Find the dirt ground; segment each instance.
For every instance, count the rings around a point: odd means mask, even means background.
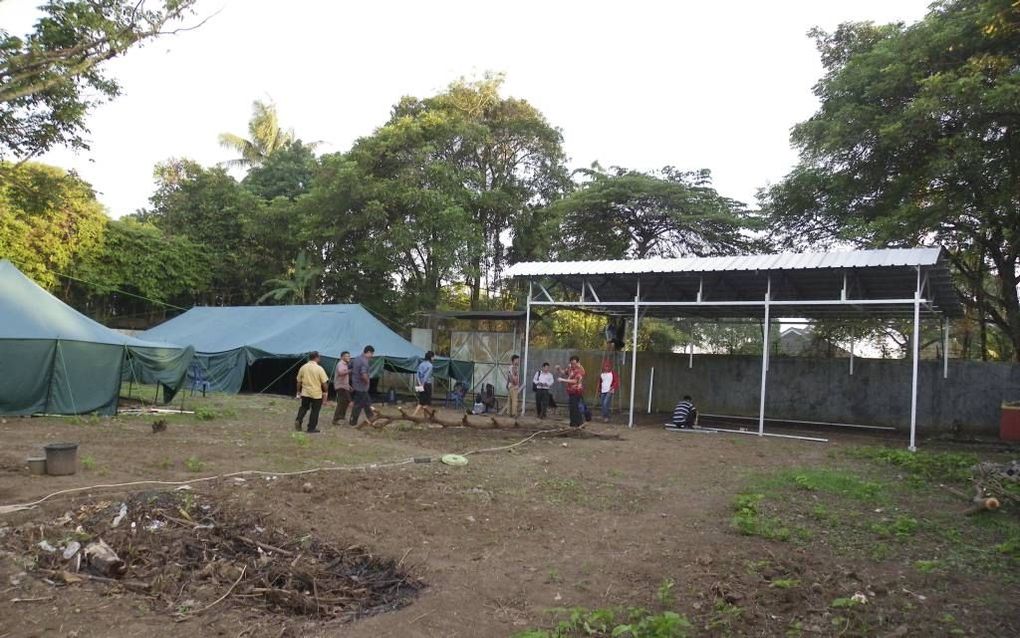
[[[208,611],[181,619],[169,603],[96,581],[54,587],[13,549],[40,525],[101,501],[115,505],[153,486],[101,489],[53,498],[35,509],[0,516],[0,636],[343,636],[506,636],[555,624],[558,609],[628,607],[677,610],[691,621],[693,635],[1020,636],[1018,562],[1010,554],[967,553],[951,568],[937,568],[947,555],[938,515],[953,523],[963,500],[943,490],[902,491],[903,475],[842,453],[863,445],[904,445],[904,441],[841,433],[825,444],[793,440],[663,431],[656,417],[632,431],[614,424],[590,423],[591,431],[621,433],[622,440],[537,438],[510,450],[473,454],[463,468],[440,464],[439,455],[514,444],[530,433],[522,430],[431,429],[397,424],[378,431],[329,426],[327,408],[320,436],[294,436],[294,400],[263,396],[187,398],[196,415],[168,416],[166,432],[152,433],[153,416],[120,416],[112,419],[8,418],[0,427],[0,505],[28,502],[60,489],[143,480],[180,481],[244,470],[284,473],[318,467],[337,468],[429,456],[433,462],[320,472],[312,475],[221,479],[193,484],[194,495],[208,502],[258,513],[295,538],[310,536],[338,547],[358,545],[398,563],[426,586],[407,606],[350,622],[278,614],[228,597]],[[791,529],[818,529],[790,539],[743,534],[734,526],[734,502],[756,478],[795,468],[830,468],[853,470],[887,488],[892,500],[882,506],[854,505],[821,492],[776,492],[811,499],[813,510],[784,509],[784,497],[774,499],[776,516],[791,516]],[[824,505],[831,520],[865,517],[873,530],[886,508],[898,508],[921,528],[891,531],[882,554],[863,550],[853,538],[807,520]],[[70,477],[30,476],[23,461],[54,441],[78,441],[82,470]],[[1012,528],[993,525],[987,537],[1002,542]],[[842,602],[860,592],[868,603],[849,610]]]

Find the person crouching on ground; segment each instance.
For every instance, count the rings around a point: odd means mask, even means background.
[[[614,394],[619,389],[620,380],[610,361],[605,361],[600,376],[600,404],[602,417],[604,422],[609,422],[611,404]]]
[[[374,346],[366,345],[361,356],[352,360],[351,367],[351,382],[353,393],[353,408],[349,425],[356,426],[363,410],[367,420],[371,424],[375,417],[371,404],[371,397],[369,392],[371,377],[371,362],[374,356]]]
[[[341,353],[335,369],[333,383],[336,393],[337,405],[332,420],[332,425],[339,425],[346,417],[347,409],[351,402],[350,369],[351,354],[347,351]]]
[[[424,360],[419,364],[416,374],[416,387],[418,403],[413,413],[416,417],[423,408],[431,407],[432,387],[432,380],[434,368],[433,362],[434,354],[433,350],[425,353]]]
[[[533,380],[533,387],[536,399],[537,415],[539,419],[545,419],[548,411],[550,398],[550,390],[555,382],[555,378],[551,372],[549,363],[545,361],[542,365],[540,370],[535,373]]]
[[[583,427],[584,419],[580,406],[583,395],[584,368],[580,364],[579,358],[575,355],[570,358],[568,367],[566,371],[567,376],[557,379],[565,384],[568,397],[569,419],[569,427]],[[557,372],[562,373],[563,369],[557,365]]]
[[[693,403],[691,395],[684,395],[679,403],[675,407],[672,418],[672,427],[677,428],[684,429],[693,427],[696,424],[697,410]]]
[[[314,351],[309,354],[309,360],[299,370],[297,375],[298,397],[301,402],[295,422],[295,430],[300,431],[306,413],[310,412],[307,433],[319,433],[317,426],[319,413],[328,389],[329,378],[325,371],[319,364],[319,353]]]

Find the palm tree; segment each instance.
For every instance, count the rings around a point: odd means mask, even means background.
[[[270,279],[265,282],[265,286],[270,286],[274,288],[256,300],[257,305],[268,299],[291,304],[307,304],[311,295],[311,289],[317,278],[322,272],[322,268],[312,265],[306,253],[302,250],[298,255],[292,268],[290,268],[284,277]]]
[[[249,139],[230,133],[219,134],[219,142],[222,147],[234,150],[240,154],[240,158],[226,161],[227,165],[248,168],[261,165],[271,154],[293,143],[296,138],[293,129],[284,130],[280,127],[275,105],[257,100],[253,103],[253,114],[248,125]]]

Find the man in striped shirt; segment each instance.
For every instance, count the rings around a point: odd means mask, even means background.
[[[675,407],[672,418],[672,425],[676,428],[689,428],[693,427],[696,421],[697,410],[693,403],[691,395],[684,395],[682,399]]]

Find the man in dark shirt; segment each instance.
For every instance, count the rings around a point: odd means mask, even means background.
[[[349,425],[356,426],[363,409],[367,420],[371,425],[375,416],[371,406],[371,398],[369,392],[371,373],[371,362],[374,355],[374,346],[366,345],[361,356],[352,360],[350,367],[351,386],[353,391],[353,408]]]
[[[672,418],[672,427],[685,429],[693,427],[696,421],[697,411],[693,403],[691,395],[684,395],[682,399],[675,407]]]

